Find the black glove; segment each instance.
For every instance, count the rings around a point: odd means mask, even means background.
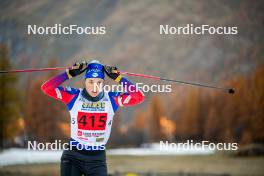
[[[121,76],[120,71],[119,73],[117,67],[113,66],[105,65],[104,68],[105,73],[112,79],[118,82],[119,82],[120,78],[121,80]]]
[[[83,62],[76,62],[70,69],[66,69],[66,72],[69,78],[71,78],[79,75],[83,73],[87,68],[88,63],[85,61],[81,61]]]

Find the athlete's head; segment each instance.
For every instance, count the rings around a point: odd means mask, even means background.
[[[100,88],[103,88],[105,74],[104,76],[104,68],[102,64],[98,61],[97,60],[93,60],[88,64],[87,69],[85,76],[85,85],[86,89],[90,96],[95,97],[101,92]]]

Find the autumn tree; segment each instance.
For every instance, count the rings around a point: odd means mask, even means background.
[[[160,99],[158,96],[154,96],[151,102],[150,107],[150,111],[149,116],[146,123],[148,124],[148,129],[149,137],[151,142],[156,142],[160,140],[165,138],[165,136],[162,132],[162,128],[160,122],[161,117],[165,115],[165,112],[163,108],[163,104],[162,104]]]
[[[177,135],[182,137],[180,138],[184,139],[188,139],[199,140],[202,138],[203,134],[203,129],[204,117],[202,112],[201,105],[202,96],[199,90],[194,88],[195,89],[187,89],[190,91],[186,92],[187,96],[183,99],[181,109],[181,113],[178,115],[180,116],[177,120]]]
[[[26,109],[27,112],[26,123],[27,130],[31,139],[45,142],[49,141],[53,141],[59,139],[66,140],[69,135],[70,131],[70,125],[69,120],[70,122],[69,116],[66,110],[66,106],[63,103],[53,99],[44,94],[41,90],[41,85],[48,79],[56,74],[56,72],[50,72],[45,76],[39,76],[35,79],[34,79],[29,82],[29,86],[27,94]],[[50,67],[55,66],[57,61],[52,60],[49,64]]]
[[[123,137],[120,130],[120,119],[121,117],[119,112],[117,112],[114,117],[112,121],[109,123],[112,123],[111,135],[108,146],[111,147],[113,147],[121,145],[123,141],[122,142],[123,138]]]
[[[264,77],[263,79],[264,71],[264,65],[263,65],[259,67],[258,67],[255,72],[251,79],[253,90],[252,95],[253,99],[252,106],[252,111],[253,117],[251,118],[252,128],[252,132],[254,135],[253,141],[256,142],[260,142],[264,143],[264,129],[263,131],[264,125]]]
[[[148,139],[148,121],[150,117],[149,116],[149,112],[145,112],[139,109],[140,110],[136,110],[133,115],[133,119],[130,127],[130,131],[133,135],[134,136],[133,139],[134,139],[133,143],[134,143],[138,146],[143,143],[149,142]]]
[[[4,141],[12,140],[12,138],[16,136],[19,129],[18,118],[19,120],[19,96],[16,87],[16,83],[17,79],[15,75],[13,74],[1,74],[0,77],[0,87],[1,85],[0,94],[0,100],[1,104],[0,109],[0,148],[4,147]],[[0,70],[8,70],[12,68],[10,62],[9,63],[8,51],[7,47],[1,43],[0,48]]]

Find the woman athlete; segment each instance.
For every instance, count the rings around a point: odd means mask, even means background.
[[[99,62],[94,60],[88,64],[87,62],[75,63],[71,69],[66,69],[66,71],[50,79],[41,86],[42,91],[49,96],[65,103],[70,113],[71,119],[71,138],[69,142],[70,150],[64,150],[61,159],[61,176],[79,176],[83,175],[88,176],[107,176],[107,170],[105,150],[105,145],[107,142],[110,135],[114,115],[119,106],[132,106],[141,103],[144,99],[143,92],[135,88],[137,87],[125,78],[118,72],[116,67],[104,66]],[[112,79],[121,84],[126,88],[126,93],[114,92],[107,92],[100,88],[98,88],[104,84],[105,73]],[[85,88],[75,89],[77,88],[66,88],[60,85],[65,81],[81,74],[85,71]]]

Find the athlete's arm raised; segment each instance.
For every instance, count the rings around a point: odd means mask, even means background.
[[[108,76],[112,79],[120,84],[122,84],[126,92],[125,93],[117,94],[113,93],[109,96],[112,96],[115,102],[118,106],[124,106],[124,107],[128,106],[132,106],[138,104],[140,104],[144,99],[144,95],[142,91],[136,88],[136,86],[131,82],[121,75],[118,71],[116,67],[106,66],[104,66],[105,71]]]
[[[41,89],[44,93],[51,97],[61,101],[67,104],[68,103],[73,99],[78,92],[79,90],[71,88],[68,89],[62,86],[60,86],[62,83],[71,78],[81,74],[82,73],[86,70],[87,63],[85,61],[80,63],[75,63],[71,69],[66,69],[66,71],[49,79],[49,80],[42,84]]]

